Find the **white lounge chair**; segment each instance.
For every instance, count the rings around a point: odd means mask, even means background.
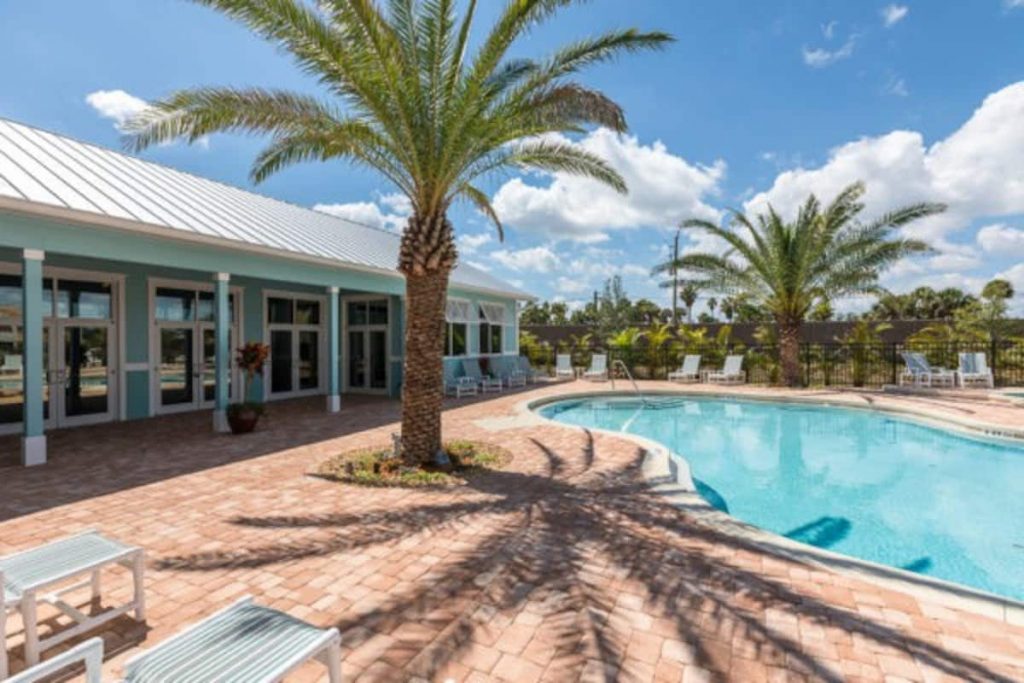
[[[931,366],[923,354],[916,352],[901,352],[906,367],[898,380],[901,386],[908,382],[917,387],[955,387],[956,373],[950,370]]]
[[[676,382],[698,382],[700,378],[700,369],[701,355],[686,355],[679,369],[668,374],[668,380]]]
[[[746,382],[746,372],[742,370],[743,359],[744,355],[729,355],[726,359],[722,370],[708,373],[707,378],[707,383],[722,384],[741,384]]]
[[[341,683],[341,638],[337,628],[322,629],[277,610],[254,604],[251,597],[244,597],[231,605],[126,661],[124,669],[124,683],[168,683],[172,681],[245,681],[249,683],[275,683],[305,663],[315,659],[326,666],[330,683]]]
[[[25,670],[9,678],[3,678],[3,672],[0,672],[0,678],[6,683],[39,683],[45,680],[49,680],[51,676],[73,665],[83,663],[85,667],[85,683],[101,683],[101,672],[103,657],[103,638],[94,637]]]
[[[986,388],[994,388],[994,379],[992,371],[988,366],[986,354],[982,352],[976,353],[959,353],[959,367],[957,374],[960,386],[964,388],[979,386]]]
[[[519,370],[520,370],[530,383],[536,383],[541,378],[547,376],[544,371],[533,368],[528,357],[524,356],[519,356],[517,361]]]
[[[22,371],[22,356],[19,354],[8,354],[4,356],[3,363],[0,367],[0,374],[11,375],[19,375]]]
[[[607,358],[607,354],[593,354],[591,362],[591,366],[583,375],[584,379],[592,381],[607,381],[608,377]]]
[[[572,363],[572,359],[570,354],[558,354],[556,360],[556,365],[555,372],[556,378],[561,378],[566,377],[570,379],[575,379],[575,372]]]
[[[464,375],[474,380],[483,392],[487,393],[492,391],[499,392],[503,391],[503,381],[498,377],[492,377],[483,374],[478,359],[473,358],[462,360],[463,371]]]
[[[144,570],[144,555],[142,549],[107,538],[94,531],[83,533],[0,558],[0,629],[4,647],[0,649],[0,680],[7,672],[6,641],[6,615],[9,610],[20,611],[23,623],[25,658],[28,667],[39,663],[40,652],[97,627],[134,609],[136,620],[145,621]],[[130,567],[133,573],[134,589],[133,598],[129,603],[92,615],[85,614],[62,599],[67,593],[91,585],[93,598],[99,600],[101,591],[100,573],[103,568],[113,564]],[[60,630],[47,638],[39,639],[37,604],[40,600],[49,603],[76,622],[74,626]],[[70,581],[84,577],[84,581],[68,585]]]
[[[518,357],[504,356],[491,358],[491,367],[497,377],[509,388],[518,387],[525,387],[527,383],[527,375],[519,368]]]
[[[464,396],[477,395],[479,390],[477,382],[473,378],[457,375],[456,366],[446,362],[444,365],[444,382],[446,395],[453,395],[457,398],[461,398]]]

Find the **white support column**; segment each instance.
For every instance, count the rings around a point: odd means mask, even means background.
[[[42,250],[25,249],[23,253],[22,300],[23,344],[22,362],[24,434],[22,440],[22,465],[29,466],[45,464],[47,458],[47,443],[44,431],[43,392],[44,376],[43,343],[43,281],[42,266],[45,254]]]
[[[227,419],[227,411],[230,400],[230,383],[231,350],[229,340],[229,332],[231,325],[231,317],[229,293],[230,276],[226,273],[217,273],[215,280],[215,406],[213,419],[215,432],[228,433],[230,429]]]
[[[340,388],[340,312],[339,287],[333,286],[327,288],[328,298],[328,369],[329,375],[327,405],[328,412],[334,413],[339,412],[341,407]]]

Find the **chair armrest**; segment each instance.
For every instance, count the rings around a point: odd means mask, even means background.
[[[101,683],[101,670],[103,658],[103,640],[98,637],[94,637],[71,648],[49,659],[5,680],[5,683],[35,683],[43,680],[55,673],[80,662],[84,663],[86,668],[85,675],[86,683]]]

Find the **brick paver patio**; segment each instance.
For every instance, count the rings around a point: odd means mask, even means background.
[[[149,619],[144,627],[125,617],[101,632],[109,650],[105,673],[115,678],[126,658],[244,594],[320,625],[337,625],[343,634],[345,680],[670,681],[1024,681],[1024,628],[954,610],[859,579],[788,560],[700,523],[648,490],[639,470],[643,454],[636,444],[620,438],[555,426],[492,419],[515,415],[515,405],[535,394],[593,388],[577,383],[452,404],[444,417],[447,434],[501,443],[517,456],[507,471],[478,475],[463,489],[438,491],[372,490],[339,485],[310,475],[320,460],[340,450],[387,441],[399,413],[396,402],[349,398],[339,416],[321,413],[321,400],[272,405],[271,416],[259,432],[245,437],[213,436],[206,413],[51,433],[51,463],[41,468],[0,467],[0,554],[90,528],[146,548]],[[923,407],[935,412],[1019,426],[1024,410],[950,399],[874,397],[865,400]],[[128,582],[114,571],[105,579],[111,601],[127,598]],[[19,636],[8,641],[15,671],[21,668]],[[18,440],[4,437],[0,451],[12,460]],[[318,680],[323,670],[309,665],[297,679]]]

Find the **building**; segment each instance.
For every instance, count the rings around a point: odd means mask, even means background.
[[[270,363],[249,389],[249,400],[265,400],[324,395],[328,411],[341,410],[342,394],[360,392],[398,395],[402,373],[404,280],[397,270],[398,236],[0,118],[0,433],[21,433],[24,464],[46,462],[46,430],[192,410],[212,410],[215,430],[226,430],[226,406],[242,398],[242,378],[234,364],[234,350],[243,343],[259,340],[271,346]],[[532,297],[480,270],[461,264],[451,277],[448,353],[454,356],[518,353],[517,302]]]

